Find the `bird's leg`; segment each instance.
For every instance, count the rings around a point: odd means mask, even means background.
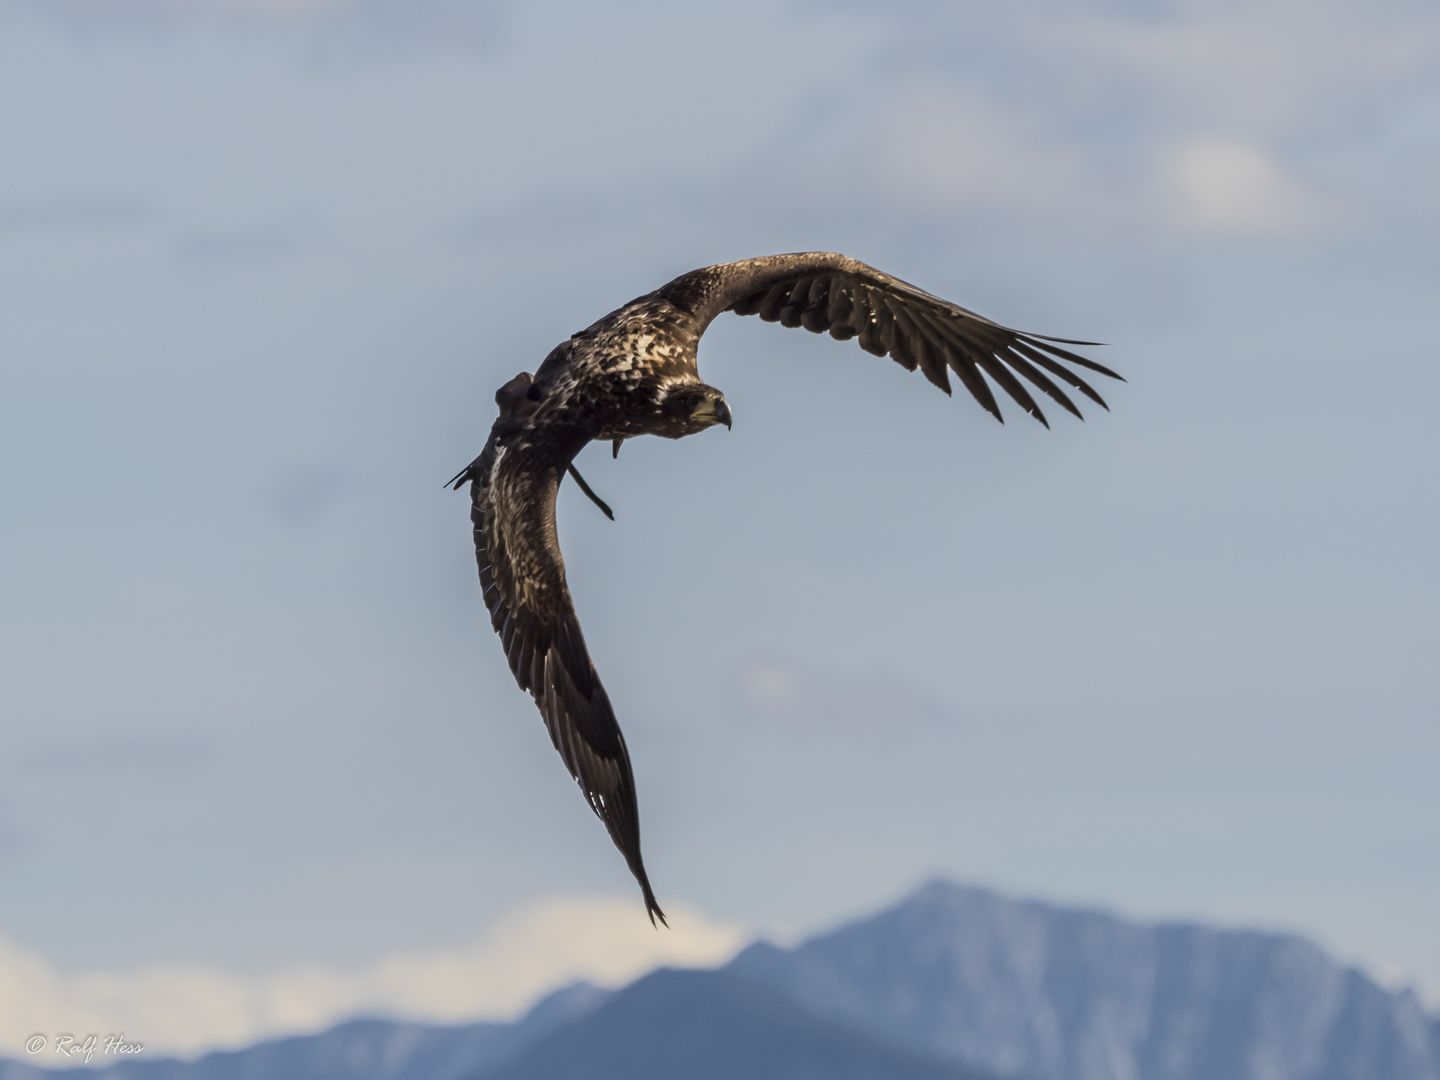
[[[584,493],[610,520],[614,521],[614,514],[610,507],[601,499],[597,495],[589,486],[572,463],[568,468],[568,472],[574,479]]]

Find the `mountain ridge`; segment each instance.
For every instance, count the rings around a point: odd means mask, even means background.
[[[1294,934],[1213,927],[1191,922],[1139,923],[1100,909],[1062,907],[1041,901],[1010,899],[990,890],[935,880],[888,908],[785,950],[759,941],[742,952],[728,966],[771,985],[824,1014],[895,1042],[998,1072],[1057,1080],[1440,1080],[1440,1019],[1430,1015],[1413,992],[1385,990],[1361,969],[1336,963],[1314,942]]]
[[[616,992],[578,983],[549,995],[517,1023],[442,1026],[373,1019],[355,1019],[318,1034],[277,1039],[188,1061],[135,1059],[101,1068],[41,1069],[26,1061],[0,1061],[0,1080],[522,1080],[656,1080],[684,1074],[689,1080],[739,1076],[761,1080],[1300,1080],[1440,1080],[1440,1022],[1411,991],[1388,990],[1357,966],[1341,964],[1301,935],[1182,922],[1141,923],[1098,908],[1067,907],[936,879],[883,910],[850,921],[786,949],[759,940],[717,970],[656,970]]]

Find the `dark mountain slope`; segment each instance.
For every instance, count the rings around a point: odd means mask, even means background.
[[[445,1026],[372,1019],[352,1020],[318,1034],[271,1040],[238,1050],[212,1052],[194,1061],[139,1057],[110,1064],[99,1054],[92,1064],[103,1067],[38,1068],[37,1062],[51,1063],[45,1055],[22,1062],[0,1060],[0,1080],[460,1080],[508,1059],[533,1042],[598,1006],[611,992],[579,982],[545,997],[519,1022]]]
[[[629,986],[593,1012],[545,1038],[505,1066],[479,1074],[485,1080],[829,1080],[982,1080],[982,1075],[958,1065],[931,1060],[858,1033],[838,1023],[822,1019],[774,991],[730,972],[681,971],[662,969]]]

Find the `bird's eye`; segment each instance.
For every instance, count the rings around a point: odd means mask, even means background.
[[[526,393],[526,397],[530,400],[535,401],[539,401],[543,395],[537,384],[532,383]]]

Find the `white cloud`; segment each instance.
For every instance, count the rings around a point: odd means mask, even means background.
[[[212,969],[158,965],[131,972],[60,973],[46,960],[0,939],[0,1053],[25,1058],[24,1043],[33,1034],[105,1037],[116,1032],[145,1045],[147,1053],[193,1054],[218,1046],[236,1046],[282,1034],[318,1030],[351,1015],[379,1015],[442,1023],[515,1017],[546,991],[582,978],[604,985],[620,985],[659,965],[708,966],[727,960],[750,938],[744,927],[713,922],[684,905],[669,906],[670,929],[654,930],[631,898],[569,897],[539,901],[501,918],[476,941],[453,949],[392,955],[365,969],[350,972],[310,965],[256,978]]]
[[[1380,986],[1394,993],[1413,993],[1427,1011],[1440,1014],[1440,984],[1416,978],[1412,971],[1399,965],[1370,959],[1360,958],[1351,961]]]
[[[1064,203],[1077,187],[1078,159],[1070,150],[1027,131],[1022,116],[997,104],[976,99],[926,100],[930,95],[913,95],[897,104],[879,144],[877,167],[882,186],[890,195],[920,202],[923,208],[950,208],[964,206],[1051,207]]]
[[[1299,231],[1324,221],[1328,214],[1326,202],[1286,175],[1277,163],[1258,146],[1243,141],[1220,138],[1198,138],[1181,143],[1162,156],[1159,172],[1160,198],[1173,222],[1196,231],[1235,234],[1258,234]]]
[[[845,74],[851,108],[824,133],[830,142],[861,140],[891,207],[911,207],[932,219],[948,212],[1018,210],[1006,222],[1034,222],[1049,234],[1074,222],[1147,234],[1156,212],[1156,180],[1163,192],[1161,216],[1195,231],[1241,234],[1293,231],[1333,220],[1340,209],[1353,221],[1386,195],[1374,180],[1385,173],[1371,136],[1398,101],[1434,85],[1440,21],[1433,8],[1403,0],[1360,6],[1333,1],[1259,0],[1244,3],[1177,0],[1140,10],[1111,0],[1016,5],[984,0],[964,7],[915,0],[878,33],[868,77]],[[1272,150],[1281,145],[1326,185],[1323,199],[1275,160]],[[872,129],[871,104],[886,116]]]
[[[1145,19],[1112,13],[1082,22],[1074,28],[1091,66],[1112,68],[1132,90],[1144,88],[1147,103],[1159,105],[1172,120],[1207,117],[1213,122],[1271,131],[1307,127],[1323,129],[1327,121],[1344,120],[1352,104],[1366,109],[1432,65],[1440,26],[1433,9],[1404,1],[1358,5],[1340,0],[1248,0],[1244,3],[1189,2],[1176,5],[1168,17]]]

